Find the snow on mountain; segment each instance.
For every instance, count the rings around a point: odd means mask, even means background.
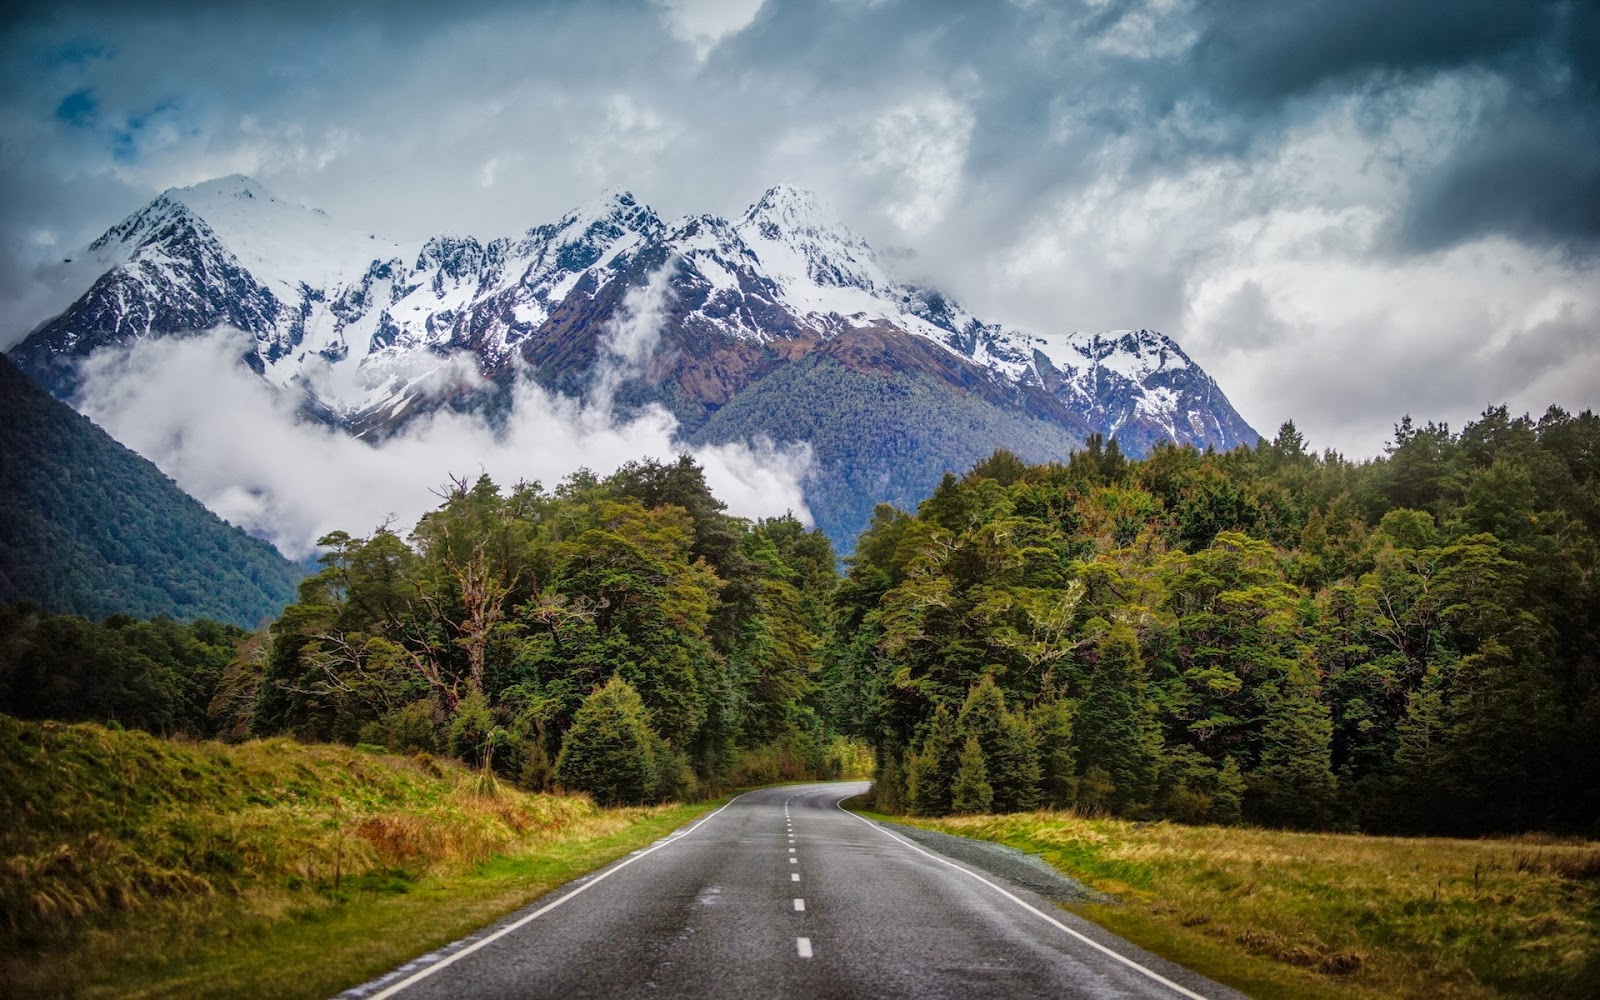
[[[61,394],[71,394],[71,361],[107,344],[233,325],[256,338],[247,361],[268,383],[305,394],[312,408],[352,425],[401,415],[452,378],[449,357],[470,351],[484,376],[504,371],[537,338],[546,357],[563,357],[561,340],[603,319],[619,295],[606,293],[669,265],[681,301],[674,323],[702,338],[769,351],[778,341],[824,342],[849,330],[892,329],[930,342],[1023,407],[1029,392],[1045,392],[1105,433],[1152,441],[1158,437],[1226,447],[1255,438],[1213,383],[1168,337],[1147,330],[1044,336],[982,321],[938,291],[896,281],[867,242],[844,225],[812,193],[783,184],[769,190],[735,222],[704,214],[666,222],[624,190],[610,190],[552,223],[489,240],[443,235],[408,245],[342,226],[325,213],[282,201],[251,179],[237,175],[169,191],[110,229],[80,255],[105,269],[79,301],[16,348],[18,361]]]

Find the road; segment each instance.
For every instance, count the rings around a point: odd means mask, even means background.
[[[1139,998],[1231,1000],[1241,995],[1153,957],[999,878],[959,865],[839,807],[840,800],[866,788],[861,782],[788,786],[751,792],[655,844],[550,895],[478,934],[341,996],[371,999],[584,997],[754,998]]]

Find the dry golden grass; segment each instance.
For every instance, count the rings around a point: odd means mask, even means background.
[[[0,826],[0,995],[325,996],[467,932],[588,870],[658,837],[698,811],[698,807],[600,810],[587,797],[528,794],[441,762],[275,740],[238,745],[169,741],[95,726],[23,723],[0,715],[0,796],[10,820]]]
[[[1083,907],[1086,915],[1209,974],[1263,996],[1385,996],[1411,998],[1600,997],[1600,844],[1553,838],[1494,840],[1377,837],[1086,819],[1063,813],[1042,813],[913,821],[933,829],[1001,842],[1038,855],[1070,875],[1121,898],[1121,905]]]

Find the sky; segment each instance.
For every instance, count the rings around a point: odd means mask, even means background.
[[[734,216],[778,181],[813,188],[907,276],[941,287],[981,317],[1047,333],[1149,326],[1169,334],[1215,377],[1243,416],[1266,435],[1292,418],[1314,448],[1377,455],[1402,415],[1460,425],[1497,402],[1538,415],[1553,403],[1574,410],[1600,405],[1600,3],[1595,0],[1272,0],[1037,0],[985,3],[904,0],[640,0],[634,3],[278,2],[253,10],[175,0],[9,4],[0,15],[0,347],[15,343],[59,302],[43,271],[164,189],[240,171],[279,194],[398,240],[451,231],[487,237],[518,233],[618,185],[669,217],[697,211]]]

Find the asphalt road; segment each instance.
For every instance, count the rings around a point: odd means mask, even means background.
[[[859,782],[788,786],[751,792],[653,845],[560,890],[477,934],[341,996],[355,998],[501,998],[678,997],[957,998],[1236,998],[1241,995],[1152,956],[994,875],[959,864],[839,808],[839,801],[866,788]]]

